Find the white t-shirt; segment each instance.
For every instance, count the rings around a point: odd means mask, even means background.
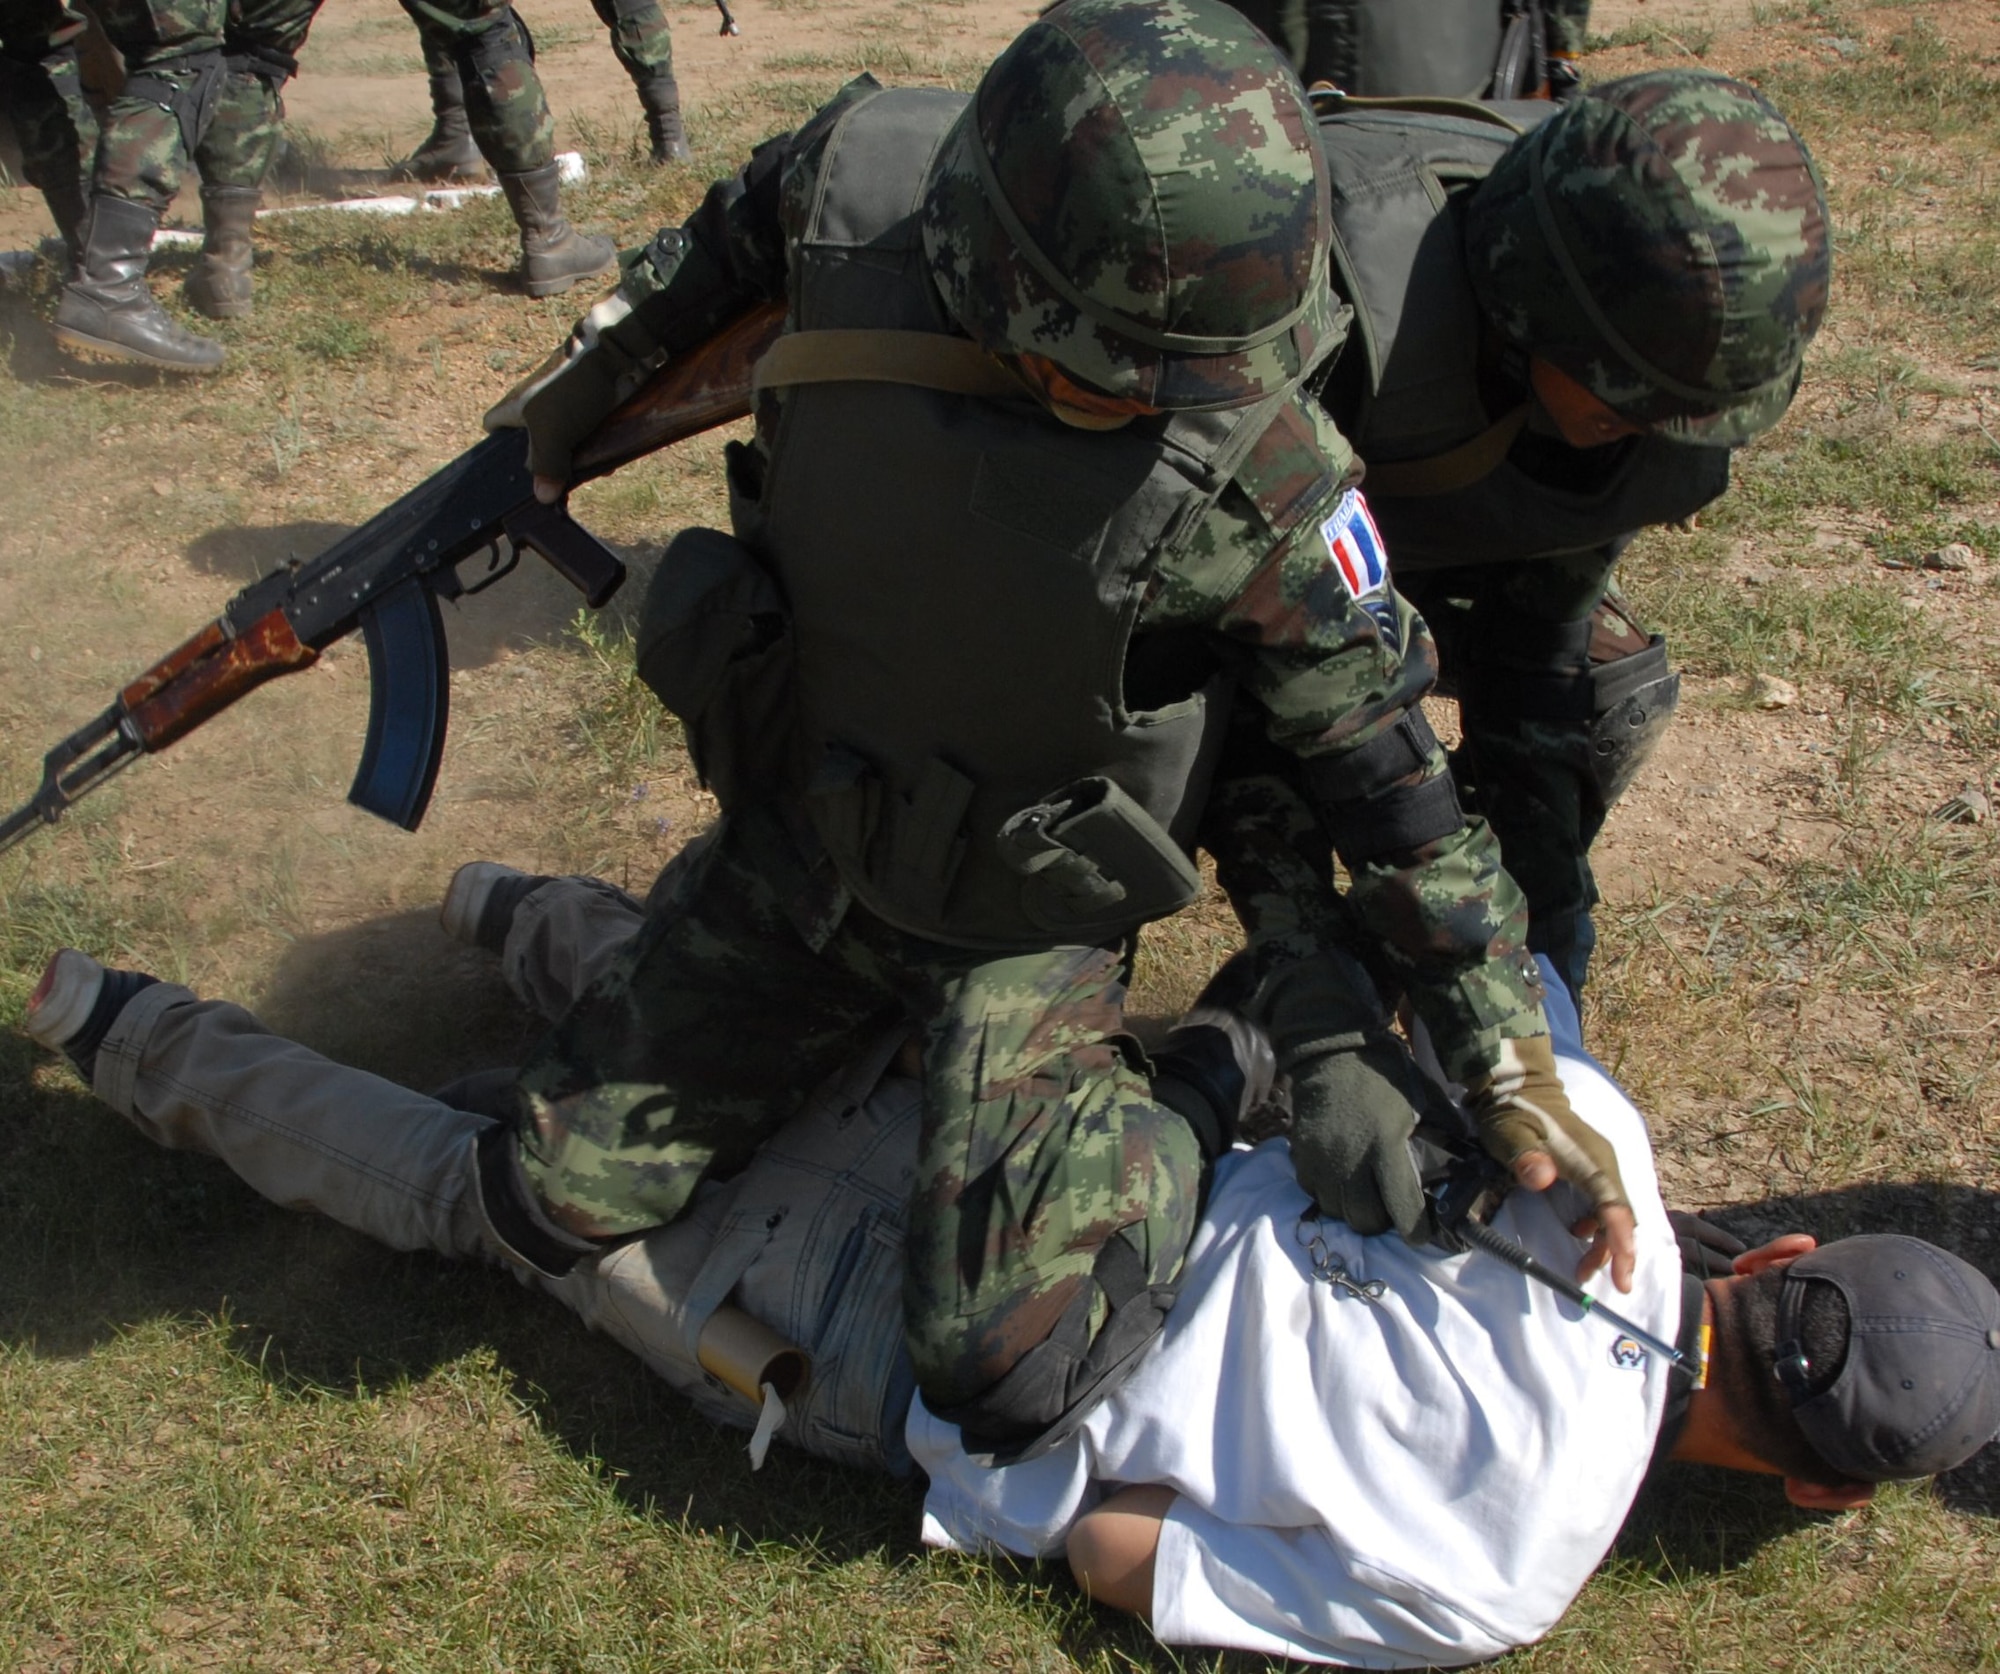
[[[1484,1253],[1444,1256],[1313,1217],[1282,1140],[1223,1159],[1166,1328],[1138,1372],[1052,1455],[997,1471],[971,1464],[951,1427],[914,1403],[906,1436],[930,1482],[923,1535],[929,1545],[1055,1555],[1075,1520],[1121,1484],[1167,1484],[1178,1496],[1162,1530],[1151,1617],[1160,1640],[1378,1667],[1466,1664],[1537,1639],[1558,1620],[1612,1543],[1648,1465],[1667,1393],[1667,1366],[1615,1328]],[[1639,1224],[1635,1290],[1621,1295],[1601,1272],[1589,1288],[1651,1332],[1672,1342],[1678,1326],[1681,1270],[1641,1117],[1614,1084],[1585,1061],[1558,1061],[1573,1108],[1614,1144]],[[1557,1217],[1580,1201],[1563,1185],[1550,1194],[1510,1193],[1494,1223],[1554,1268],[1572,1270],[1582,1248]],[[1385,1281],[1383,1298],[1370,1303],[1315,1277],[1307,1245],[1315,1235],[1358,1281]]]

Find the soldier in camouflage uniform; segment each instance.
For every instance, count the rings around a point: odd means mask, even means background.
[[[293,71],[319,0],[100,0],[98,18],[126,64],[126,83],[104,112],[92,173],[90,206],[76,271],[65,289],[54,327],[59,342],[87,353],[180,371],[212,371],[224,360],[221,345],[186,331],[161,311],[146,283],[147,259],[159,219],[180,188],[191,157],[201,173],[206,234],[204,251],[189,280],[190,300],[216,318],[248,312],[251,226],[262,182],[275,156],[282,113],[279,90]]]
[[[82,246],[81,230],[87,203],[86,181],[97,149],[97,119],[83,91],[77,46],[86,29],[86,19],[66,0],[0,0],[0,99],[14,125],[28,182],[41,190],[67,251],[68,265],[73,267]]]
[[[1027,29],[972,96],[854,84],[796,135],[770,142],[680,230],[661,234],[572,335],[568,355],[488,417],[528,426],[533,464],[553,495],[575,444],[646,372],[767,298],[787,301],[790,330],[761,366],[758,437],[728,453],[735,537],[690,530],[667,553],[641,626],[640,670],[681,718],[725,820],[699,865],[563,1021],[521,1077],[518,1140],[489,1158],[481,1190],[499,1237],[546,1271],[682,1214],[703,1180],[735,1169],[862,1032],[905,1020],[917,1028],[928,1096],[905,1291],[906,1328],[925,1400],[1000,1455],[1051,1435],[1120,1377],[1169,1302],[1202,1172],[1259,1083],[1261,1042],[1222,1001],[1241,998],[1235,969],[1149,1065],[1121,1023],[1127,938],[1198,891],[1187,857],[1230,697],[1248,706],[1345,864],[1369,953],[1396,972],[1497,1152],[1543,1186],[1561,1169],[1597,1207],[1597,1254],[1629,1272],[1631,1217],[1604,1144],[1572,1115],[1556,1081],[1518,897],[1481,822],[1464,818],[1419,705],[1435,669],[1425,628],[1389,585],[1346,445],[1301,387],[1338,340],[1324,279],[1327,205],[1301,90],[1239,19],[1211,0],[1067,0]]]
[[[263,187],[280,149],[284,111],[282,88],[298,70],[298,57],[322,0],[229,0],[224,36],[224,72],[210,125],[195,152],[201,183],[205,243],[186,283],[187,300],[202,314],[217,319],[245,317],[251,312],[254,223]]]
[[[610,269],[617,253],[610,240],[576,231],[562,214],[553,117],[534,63],[533,40],[518,13],[502,0],[400,0],[422,36],[439,126],[401,171],[419,180],[470,177],[482,157],[496,173],[521,234],[521,283],[530,296],[547,296]],[[640,28],[650,52],[666,54],[665,85],[673,87],[663,18],[656,36]]]
[[[1804,143],[1754,88],[1704,71],[1645,73],[1589,91],[1554,114],[1542,104],[1489,107],[1489,116],[1352,108],[1324,113],[1320,132],[1334,178],[1335,285],[1357,310],[1355,336],[1322,394],[1328,408],[1368,464],[1367,486],[1403,591],[1416,600],[1439,640],[1445,682],[1460,698],[1466,741],[1455,762],[1461,786],[1492,825],[1530,907],[1529,946],[1553,959],[1573,993],[1582,991],[1594,938],[1588,849],[1608,810],[1657,739],[1678,695],[1661,640],[1637,631],[1609,588],[1617,557],[1640,527],[1685,519],[1726,490],[1730,451],[1778,422],[1797,388],[1804,351],[1824,315],[1830,279],[1829,217]],[[1442,209],[1432,195],[1440,159],[1457,185]]]
[[[399,177],[428,182],[477,178],[484,170],[484,158],[471,130],[458,54],[461,47],[480,33],[481,15],[457,16],[433,5],[407,5],[421,38],[434,118],[432,134],[395,170]],[[610,33],[613,55],[633,81],[647,126],[650,160],[657,165],[690,160],[673,62],[671,35],[658,0],[592,0],[593,7]]]

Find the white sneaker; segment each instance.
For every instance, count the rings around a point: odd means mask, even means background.
[[[96,1006],[106,975],[106,967],[78,950],[65,948],[53,955],[29,1001],[24,1026],[26,1033],[44,1047],[59,1053],[88,1022]]]

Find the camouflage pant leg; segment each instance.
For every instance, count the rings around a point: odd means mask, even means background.
[[[673,73],[672,45],[667,20],[657,0],[592,0],[594,10],[610,32],[613,54],[636,83],[656,72]]]
[[[226,0],[101,0],[96,9],[107,36],[124,57],[128,73],[127,87],[106,108],[101,123],[92,191],[143,203],[163,211],[180,187],[189,155],[205,131],[222,73],[221,56],[225,27]]]
[[[1610,548],[1572,556],[1403,576],[1423,609],[1425,599],[1466,598],[1472,603],[1457,632],[1440,634],[1444,675],[1459,689],[1464,742],[1453,763],[1462,787],[1499,838],[1505,866],[1529,901],[1528,947],[1551,958],[1573,994],[1581,993],[1596,938],[1590,912],[1599,898],[1587,854],[1607,814],[1591,768],[1588,672],[1568,677],[1496,648],[1519,645],[1535,625],[1574,626],[1587,620],[1607,588],[1616,550]],[[1523,694],[1521,681],[1481,681],[1481,666],[1560,685],[1567,678],[1579,686],[1570,714],[1554,714]],[[1434,613],[1442,624],[1452,614],[1441,607]]]
[[[252,189],[262,186],[279,149],[285,112],[281,92],[323,0],[230,0],[225,39],[226,72],[210,125],[195,153],[205,185]]]
[[[850,950],[844,960],[810,948],[795,932],[780,900],[726,827],[683,873],[667,898],[652,900],[644,927],[555,1026],[520,1078],[521,1162],[528,1183],[555,1224],[584,1237],[615,1237],[671,1221],[683,1211],[702,1179],[737,1173],[766,1138],[797,1112],[812,1088],[846,1061],[859,1042],[893,1023],[905,1009],[864,946]]]
[[[446,44],[463,80],[468,120],[475,143],[490,164],[501,173],[524,173],[543,167],[553,159],[554,120],[534,66],[526,32],[511,6],[494,0],[398,0],[423,37],[428,65],[436,45]]]
[[[97,118],[83,92],[77,46],[86,22],[66,0],[0,0],[0,95],[14,124],[27,181],[55,199],[80,200],[84,195],[83,182],[94,164],[98,135]]]
[[[1149,1285],[1167,1284],[1177,1273],[1197,1216],[1202,1169],[1194,1134],[1183,1118],[1156,1102],[1123,1037],[1123,966],[1115,950],[1067,948],[1012,957],[962,956],[930,965],[934,991],[925,1001],[926,1112],[907,1251],[905,1326],[919,1385],[934,1410],[952,1407],[984,1394],[1060,1325],[1089,1286],[1107,1245],[1121,1232],[1140,1260]],[[1087,1340],[1094,1340],[1107,1319],[1101,1291],[1090,1304]],[[1030,1430],[1054,1421],[1053,1413],[1018,1415]]]

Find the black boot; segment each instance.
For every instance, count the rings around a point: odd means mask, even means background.
[[[671,70],[662,68],[647,72],[635,85],[644,114],[650,143],[650,160],[655,166],[692,161],[692,153],[686,139],[677,84]]]
[[[81,180],[70,177],[54,185],[43,184],[41,191],[55,223],[64,249],[64,275],[66,282],[80,277],[88,204]]]
[[[92,197],[78,276],[65,286],[55,319],[54,336],[65,348],[176,371],[203,372],[219,369],[224,359],[223,345],[188,332],[162,311],[146,283],[147,262],[160,215],[147,205],[101,194]]]
[[[522,257],[519,272],[524,291],[533,298],[559,293],[580,280],[604,273],[614,265],[617,251],[611,240],[577,232],[560,212],[559,165],[553,161],[537,170],[518,174],[501,173],[499,179],[520,230]]]
[[[462,81],[457,67],[430,70],[429,79],[434,125],[430,135],[415,151],[392,167],[391,179],[431,183],[478,180],[486,177],[486,164],[473,139],[468,122]]]
[[[243,318],[251,314],[253,253],[252,232],[261,194],[257,188],[204,186],[201,193],[204,216],[204,239],[202,251],[184,286],[187,300],[198,312],[212,319]]]

